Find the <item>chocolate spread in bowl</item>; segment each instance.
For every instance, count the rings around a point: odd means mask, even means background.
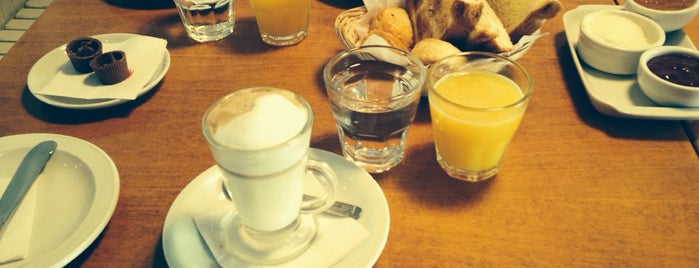
[[[687,8],[692,6],[697,0],[636,0],[637,3],[648,8],[660,10],[679,10]]]
[[[673,83],[686,86],[699,87],[699,58],[685,54],[675,53],[669,53],[671,54],[661,55],[650,59],[647,64],[651,72],[663,79]]]

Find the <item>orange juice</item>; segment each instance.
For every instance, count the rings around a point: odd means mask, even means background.
[[[523,97],[522,91],[518,85],[508,78],[498,74],[486,72],[458,72],[444,76],[434,84],[434,92],[430,96],[430,106],[435,144],[439,158],[454,168],[476,172],[490,169],[497,168],[507,146],[519,125],[526,108],[526,102],[523,104],[519,102]],[[432,96],[438,93],[442,98]]]
[[[307,28],[309,16],[310,4],[310,0],[251,0],[259,30],[262,35],[279,36],[295,35],[300,32],[305,32]]]

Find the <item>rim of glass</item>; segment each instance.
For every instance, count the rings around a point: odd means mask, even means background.
[[[429,93],[439,98],[443,101],[451,105],[453,105],[463,109],[482,112],[504,110],[521,105],[527,101],[531,96],[533,92],[533,79],[527,70],[520,64],[515,61],[501,55],[492,52],[472,51],[468,51],[445,57],[432,64],[427,71],[426,84]],[[434,89],[432,81],[433,79],[431,74],[433,71],[432,67],[436,66],[453,58],[466,56],[467,55],[478,55],[495,58],[508,62],[513,65],[523,73],[527,81],[526,86],[527,90],[521,89],[523,94],[517,101],[509,104],[495,107],[482,108],[465,106],[448,99]],[[435,83],[439,81],[440,80],[434,81]]]
[[[217,147],[230,149],[238,151],[252,151],[271,150],[289,145],[291,143],[301,138],[305,134],[307,130],[311,128],[313,123],[314,117],[310,104],[305,99],[295,92],[290,90],[271,86],[259,86],[257,87],[252,87],[240,89],[229,93],[218,99],[212,104],[207,109],[202,118],[201,123],[202,132],[209,143]],[[283,91],[292,93],[295,98],[307,112],[306,121],[302,129],[292,137],[282,143],[262,148],[249,149],[229,146],[220,142],[214,138],[207,124],[207,117],[220,103],[245,91],[253,91],[259,89],[271,89],[277,91]]]
[[[664,15],[681,15],[694,12],[699,6],[699,1],[696,1],[691,5],[682,9],[666,10],[652,8],[646,6],[642,4],[637,0],[628,0],[623,3],[634,6],[632,7],[649,14]]]
[[[360,50],[365,50],[373,48],[387,49],[395,52],[410,59],[411,63],[413,63],[419,68],[418,86],[409,94],[402,94],[391,98],[391,100],[396,99],[403,98],[406,96],[410,96],[414,94],[420,94],[422,87],[426,81],[427,73],[427,68],[421,60],[408,51],[395,47],[383,45],[366,45],[362,46],[346,49],[336,54],[329,59],[324,66],[323,71],[323,78],[326,88],[330,88],[334,92],[341,92],[331,85],[333,85],[332,78],[330,74],[333,65],[339,61],[339,60]],[[352,97],[350,99],[358,101],[366,101],[362,99]]]

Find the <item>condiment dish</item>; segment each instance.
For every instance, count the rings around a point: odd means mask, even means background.
[[[624,7],[625,9],[648,17],[655,21],[667,32],[669,32],[681,29],[686,25],[693,20],[699,10],[699,0],[663,0],[659,1],[639,0],[624,0]]]
[[[687,48],[676,46],[665,46],[650,49],[642,54],[639,60],[637,78],[641,91],[652,100],[660,105],[678,107],[699,107],[699,51]]]
[[[620,75],[628,75],[636,73],[639,57],[645,51],[651,48],[664,45],[666,35],[662,28],[654,21],[639,14],[623,10],[615,9],[613,10],[603,10],[595,11],[585,15],[580,21],[580,33],[577,48],[579,54],[583,61],[592,67],[604,72]]]

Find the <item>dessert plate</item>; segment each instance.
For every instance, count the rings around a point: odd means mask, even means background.
[[[636,80],[636,75],[615,75],[599,71],[584,63],[578,56],[576,49],[579,33],[580,21],[584,15],[597,10],[606,9],[622,9],[622,6],[602,5],[582,5],[568,11],[562,16],[566,35],[573,59],[587,93],[594,107],[600,112],[612,116],[633,118],[678,120],[679,119],[699,119],[699,108],[685,108],[661,106],[656,104],[643,94]],[[696,49],[691,40],[682,29],[667,34],[665,45],[679,46]]]
[[[85,250],[99,235],[108,223],[117,203],[120,185],[117,169],[110,157],[96,146],[86,141],[73,137],[51,134],[22,134],[0,137],[0,178],[11,178],[24,155],[37,143],[47,140],[55,140],[58,145],[56,151],[35,183],[42,184],[38,188],[31,239],[26,257],[22,260],[4,264],[0,264],[0,268],[15,267],[63,267]]]
[[[65,51],[66,43],[49,52],[39,59],[30,70],[27,79],[27,85],[30,91],[36,98],[45,103],[54,106],[72,109],[92,109],[108,107],[131,101],[123,99],[83,99],[48,95],[38,94],[36,91],[47,85],[51,80],[52,76],[45,74],[50,73],[54,73],[69,61]],[[139,96],[144,94],[156,86],[168,71],[170,64],[170,52],[166,50],[159,67],[152,78],[139,92]],[[138,36],[137,34],[125,33],[112,33],[93,36],[93,38],[99,39],[103,44],[116,43],[120,43],[130,38]]]
[[[218,167],[212,166],[194,179],[185,187],[172,204],[165,220],[163,232],[163,248],[166,259],[170,267],[218,267],[217,263],[207,248],[206,244],[200,236],[192,218],[200,213],[210,206],[223,202],[230,202],[223,192]],[[330,165],[338,175],[337,199],[362,206],[363,210],[359,223],[370,233],[366,240],[350,251],[347,256],[338,262],[334,267],[371,267],[378,259],[385,245],[389,230],[389,212],[387,202],[381,188],[367,172],[345,159],[333,153],[317,149],[310,149],[310,157],[323,161]]]

